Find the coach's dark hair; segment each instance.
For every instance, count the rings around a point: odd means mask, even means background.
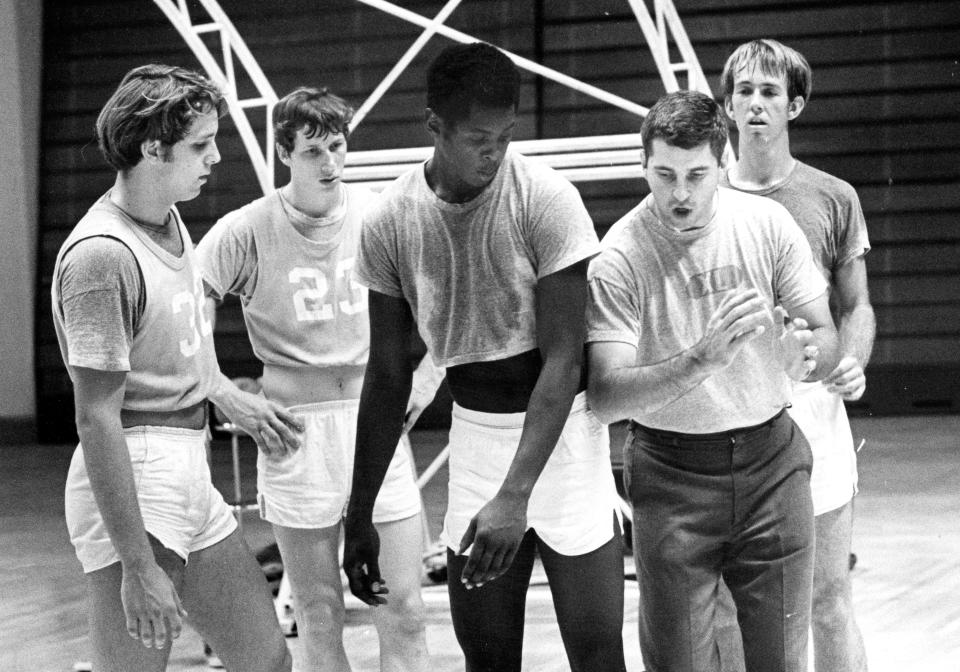
[[[144,141],[159,140],[166,148],[185,138],[197,116],[215,110],[219,117],[226,112],[226,103],[219,87],[199,73],[179,67],[159,64],[148,64],[130,70],[100,112],[95,127],[99,147],[106,161],[118,171],[125,171],[137,165],[142,157],[141,145]]]
[[[721,75],[721,83],[725,98],[732,96],[737,74],[745,67],[758,67],[762,73],[774,76],[783,76],[787,84],[787,94],[790,102],[800,95],[808,103],[812,90],[812,70],[805,57],[795,50],[775,40],[769,39],[759,39],[742,44],[728,57]]]
[[[349,126],[355,111],[346,101],[332,93],[326,88],[300,87],[287,94],[276,103],[272,112],[272,119],[276,142],[289,153],[293,150],[297,133],[302,129],[308,138],[341,133],[348,139],[350,134]]]
[[[467,118],[473,105],[490,109],[518,108],[520,79],[519,71],[510,58],[498,49],[487,43],[478,43],[452,45],[441,52],[430,65],[427,78],[427,106],[447,124],[455,127],[457,123]]]
[[[709,143],[711,151],[718,161],[722,160],[728,137],[726,118],[721,108],[711,97],[699,92],[687,90],[681,90],[662,96],[649,111],[641,126],[641,140],[647,159],[651,156],[652,140],[661,139],[670,145],[685,149],[692,149],[705,143]]]

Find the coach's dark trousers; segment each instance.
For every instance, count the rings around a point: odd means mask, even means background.
[[[719,580],[722,576],[732,594],[741,631],[747,672],[806,672],[812,586],[814,521],[809,482],[812,458],[808,443],[785,411],[760,425],[713,434],[683,434],[647,428],[632,422],[624,457],[624,485],[633,505],[635,555],[640,593],[639,630],[643,660],[648,672],[710,672],[721,669],[715,630]]]

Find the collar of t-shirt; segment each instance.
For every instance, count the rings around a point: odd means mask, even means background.
[[[278,189],[277,192],[281,205],[291,224],[298,233],[307,240],[314,243],[325,244],[336,242],[339,238],[345,218],[348,198],[345,188],[341,203],[333,212],[328,215],[317,217],[312,217],[299,210],[284,197],[282,191]]]

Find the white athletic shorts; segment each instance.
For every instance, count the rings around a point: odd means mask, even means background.
[[[571,556],[584,554],[597,549],[613,537],[614,515],[620,516],[610,458],[608,430],[587,407],[585,392],[576,397],[560,438],[533,490],[527,507],[527,526],[534,529],[542,541],[559,554]],[[449,439],[450,446],[448,505],[441,541],[456,552],[473,516],[494,497],[501,486],[517,450],[526,413],[495,414],[473,411],[454,404]]]
[[[339,523],[346,512],[352,480],[359,400],[339,400],[291,407],[290,411],[303,421],[305,428],[301,448],[290,456],[280,459],[269,458],[261,452],[258,457],[258,501],[262,518],[272,523],[292,528],[323,528]],[[375,503],[372,522],[381,523],[401,520],[420,513],[421,507],[420,493],[416,484],[408,439],[404,436],[396,450]]]
[[[146,531],[187,562],[190,553],[213,545],[230,535],[237,527],[237,522],[220,494],[212,484],[206,453],[206,430],[148,426],[138,426],[124,430],[134,476],[138,502]],[[108,534],[94,497],[85,464],[82,445],[78,445],[73,455],[65,488],[65,510],[67,527],[78,558],[87,574],[120,561]]]
[[[853,438],[843,400],[839,395],[829,392],[821,382],[799,382],[794,384],[792,404],[789,413],[799,427],[810,444],[813,456],[813,468],[811,476],[811,488],[815,515],[820,515],[844,506],[858,492],[858,476]]]

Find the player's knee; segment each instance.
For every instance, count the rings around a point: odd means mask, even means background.
[[[298,621],[303,620],[324,631],[339,631],[345,616],[345,608],[339,595],[330,594],[326,591],[316,590],[295,597],[295,611],[299,613]]]
[[[847,620],[852,612],[852,605],[848,588],[845,582],[841,578],[833,581],[822,582],[822,584],[815,587],[812,606],[812,617],[814,626],[829,629],[842,626]]]
[[[280,650],[275,656],[270,666],[265,668],[268,672],[291,672],[292,668],[292,656],[284,641],[282,650]]]
[[[425,630],[425,609],[420,593],[416,591],[406,596],[389,596],[387,607],[377,607],[377,611],[383,609],[380,620],[397,636],[406,637],[414,637]]]

